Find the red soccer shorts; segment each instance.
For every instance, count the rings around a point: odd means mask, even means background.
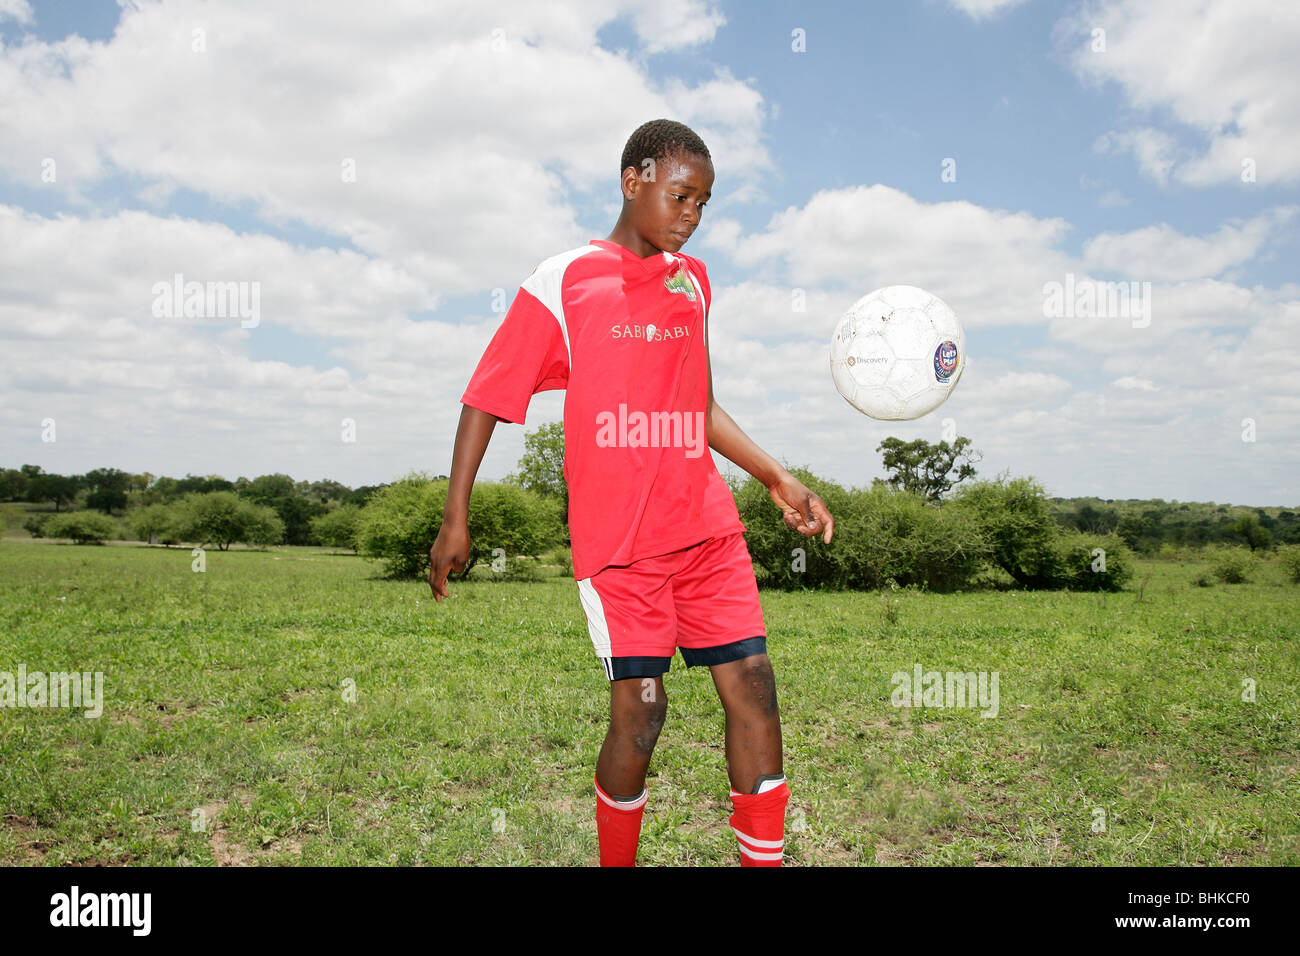
[[[766,632],[752,563],[741,531],[662,555],[641,559],[628,566],[606,567],[593,576],[578,581],[579,593],[595,651],[611,681],[631,677],[654,677],[666,672],[678,647],[688,667],[719,664],[766,652]]]

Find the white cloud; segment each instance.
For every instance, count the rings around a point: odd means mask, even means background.
[[[1154,280],[1175,280],[1220,276],[1228,269],[1256,259],[1272,243],[1279,239],[1284,227],[1293,221],[1300,208],[1290,206],[1276,208],[1249,220],[1236,220],[1222,225],[1215,233],[1205,236],[1186,236],[1164,222],[1122,234],[1102,233],[1091,238],[1083,245],[1083,263],[1090,270],[1121,273],[1131,279]]]
[[[1252,453],[1258,481],[1293,468],[1300,435],[1300,341],[1288,330],[1300,325],[1300,287],[1247,287],[1223,276],[1271,255],[1270,246],[1294,214],[1289,206],[1225,224],[1203,236],[1184,235],[1166,224],[1092,238],[1077,258],[1059,248],[1071,229],[1066,222],[957,202],[924,203],[896,190],[878,185],[819,192],[804,205],[788,208],[755,233],[726,222],[717,249],[763,279],[716,287],[713,357],[717,401],[747,409],[764,391],[780,390],[755,416],[732,415],[778,448],[792,434],[831,461],[847,459],[846,445],[859,449],[854,461],[886,434],[936,441],[947,417],[986,454],[981,474],[1024,461],[1028,447],[1058,493],[1194,497],[1214,467],[1201,459],[1208,453],[1230,462]],[[845,305],[872,288],[897,283],[919,284],[953,304],[967,331],[968,364],[958,388],[942,408],[913,423],[879,423],[864,419],[836,397],[827,402],[826,354],[830,331]],[[1102,282],[1108,272],[1139,283],[1137,293],[1150,303],[1150,323],[1142,328],[1140,315],[1044,317],[1045,282]],[[1270,423],[1270,443],[1251,452],[1240,448],[1240,418],[1248,413]],[[788,302],[794,288],[807,291],[808,314],[792,315]],[[1003,349],[1003,343],[1037,334],[1043,343]],[[1270,484],[1263,500],[1277,501],[1281,491]]]
[[[14,20],[21,23],[31,23],[33,19],[33,12],[28,0],[0,0],[0,22],[7,20]]]
[[[110,43],[89,43],[75,35],[52,45],[33,40],[0,51],[0,140],[5,141],[0,167],[19,182],[83,195],[108,176],[128,174],[148,201],[164,200],[179,186],[223,203],[250,206],[273,225],[302,222],[388,261],[451,295],[493,286],[536,265],[539,249],[565,249],[590,238],[575,218],[575,195],[617,188],[617,162],[626,138],[641,121],[666,116],[695,123],[728,174],[730,194],[742,200],[771,165],[758,137],[764,102],[750,85],[722,73],[693,86],[674,81],[658,90],[638,63],[596,45],[599,27],[629,13],[648,43],[662,49],[693,46],[710,38],[721,20],[704,2],[680,4],[670,18],[649,15],[646,1],[547,6],[519,0],[489,4],[413,4],[360,20],[352,3],[314,3],[311,17],[283,4],[213,5],[177,0],[126,8]],[[56,183],[41,184],[42,160],[56,161]],[[355,182],[344,181],[347,162],[355,163]],[[202,52],[195,52],[195,28],[202,29]]]
[[[1148,391],[1158,391],[1157,386],[1149,380],[1131,376],[1125,376],[1114,381],[1113,383],[1117,388],[1129,390],[1138,389]]]
[[[976,20],[987,19],[1019,5],[1026,0],[948,0],[949,5]]]
[[[845,306],[872,289],[887,285],[910,284],[925,288],[946,300],[968,327],[1042,323],[1042,283],[1065,273],[1069,259],[1055,248],[1069,229],[1062,219],[1039,219],[1029,214],[987,209],[965,201],[925,203],[889,186],[878,185],[819,191],[803,207],[792,207],[772,218],[764,232],[731,238],[730,254],[738,264],[770,276],[776,271],[796,287],[835,286],[852,295]]]
[[[1181,147],[1168,128],[1153,124],[1123,129],[1114,134],[1114,147],[1134,153],[1143,172],[1157,182],[1172,181],[1199,186],[1241,182],[1243,159],[1256,160],[1258,183],[1300,181],[1300,86],[1293,81],[1296,51],[1300,46],[1300,4],[1276,0],[1092,0],[1075,8],[1056,25],[1055,36],[1060,50],[1081,78],[1097,83],[1117,83],[1130,106],[1158,121],[1168,117],[1202,143]],[[1093,52],[1093,30],[1105,30],[1105,52]]]

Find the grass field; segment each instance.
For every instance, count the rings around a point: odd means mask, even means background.
[[[0,707],[0,864],[595,864],[592,775],[608,714],[608,684],[595,660],[572,579],[452,584],[452,599],[435,605],[427,583],[383,581],[370,561],[308,549],[207,552],[205,572],[192,572],[190,551],[121,544],[95,548],[9,537],[0,543],[0,671],[103,671],[105,703],[97,720],[67,709]],[[776,670],[792,799],[787,822],[786,864],[1051,865],[1300,864],[1300,587],[1266,564],[1246,584],[1196,588],[1197,564],[1146,561],[1129,591],[1112,595],[987,590],[949,596],[914,592],[830,594],[762,592],[770,652]],[[666,680],[670,712],[653,761],[639,863],[737,866],[736,841],[729,828],[721,711],[707,671],[685,671],[679,656]],[[891,705],[891,674],[923,669],[999,672],[999,707],[993,718],[968,708],[902,708]],[[1256,700],[1243,700],[1243,682],[1254,681]]]

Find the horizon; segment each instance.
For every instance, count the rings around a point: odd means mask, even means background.
[[[1297,508],[1233,502],[1295,500],[1300,461],[1300,279],[1300,88],[1290,81],[1290,52],[1300,46],[1300,6],[1207,0],[1196,17],[1174,0],[936,0],[859,9],[689,0],[667,11],[632,0],[558,14],[510,1],[358,14],[352,4],[320,2],[306,19],[286,9],[194,0],[0,0],[0,344],[0,459],[68,475],[103,467],[162,474],[329,474],[348,487],[389,483],[412,471],[449,472],[462,391],[517,289],[537,262],[607,233],[618,213],[616,166],[628,134],[660,115],[690,124],[709,146],[718,178],[698,231],[682,250],[705,261],[712,285],[711,355],[717,403],[772,457],[850,487],[885,475],[874,448],[883,440],[969,436],[987,474],[1037,478],[1052,498]],[[875,422],[852,409],[833,388],[826,355],[837,318],[869,290],[915,284],[946,300],[965,328],[968,366],[950,400],[916,422]],[[496,428],[478,477],[501,481],[522,455],[525,432],[563,417],[563,391],[534,395],[525,425]],[[1073,290],[1105,291],[1141,289],[1142,315],[1087,304]],[[187,314],[184,283],[200,282],[221,306]],[[713,452],[722,475],[746,474]]]

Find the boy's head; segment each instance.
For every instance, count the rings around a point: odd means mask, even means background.
[[[624,201],[620,224],[625,224],[649,245],[661,250],[677,251],[698,227],[705,202],[710,198],[714,172],[709,151],[698,135],[684,124],[661,119],[642,124],[629,138],[622,154],[621,183]]]

